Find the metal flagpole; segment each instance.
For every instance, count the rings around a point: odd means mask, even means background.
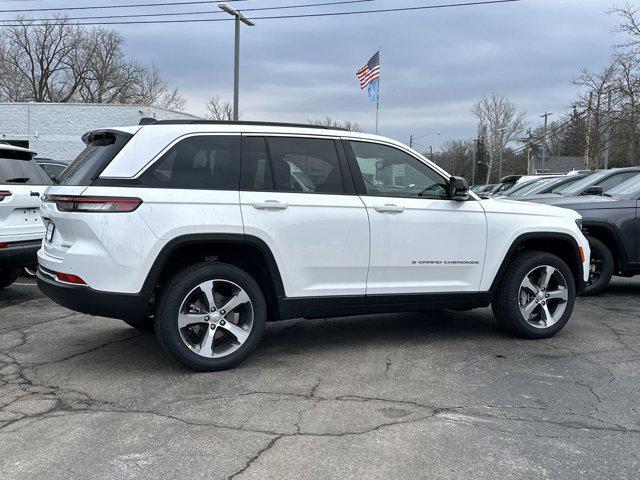
[[[380,70],[380,75],[377,80],[378,80],[378,83],[376,99],[376,117],[375,134],[378,134],[379,125],[379,121],[380,99],[380,91],[381,69],[381,62],[380,57],[381,47],[379,47],[379,51],[378,51]]]

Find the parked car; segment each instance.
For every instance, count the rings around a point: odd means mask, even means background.
[[[1,142],[0,147],[0,289],[6,288],[17,280],[24,267],[34,267],[37,263],[36,251],[40,248],[44,234],[44,226],[39,213],[40,196],[52,182],[32,158],[36,155],[33,151]]]
[[[628,167],[626,168],[619,168],[597,171],[564,189],[553,193],[549,193],[534,195],[529,195],[521,200],[549,204],[555,204],[558,195],[570,197],[580,195],[599,195],[632,178],[640,174],[640,167]]]
[[[602,292],[608,285],[613,275],[629,277],[640,274],[640,238],[638,230],[640,199],[640,174],[600,195],[592,195],[568,197],[564,196],[557,197],[554,202],[546,203],[574,210],[582,215],[583,230],[591,246],[591,254],[590,275],[583,295],[592,295]]]
[[[577,175],[554,177],[544,177],[540,179],[527,182],[521,185],[517,185],[507,192],[506,192],[504,196],[516,200],[524,197],[549,193],[559,193],[567,189],[572,185],[588,175],[585,174],[575,174]]]
[[[513,187],[516,183],[523,175],[509,175],[500,179],[499,183],[495,184],[492,188],[477,193],[482,198],[488,198],[495,195],[499,194]]]
[[[61,175],[67,166],[66,163],[48,158],[36,157],[35,160],[40,167],[42,168],[52,181],[56,181]]]
[[[445,171],[401,143],[380,136],[310,126],[245,122],[185,121],[159,121],[149,125],[93,131],[83,137],[87,147],[47,192],[41,207],[48,231],[39,255],[38,286],[57,303],[80,312],[122,319],[134,327],[154,330],[162,346],[179,361],[196,370],[210,371],[230,368],[245,359],[257,346],[268,320],[307,317],[312,318],[444,308],[471,308],[491,305],[501,327],[524,338],[545,338],[560,332],[570,317],[576,294],[581,291],[588,276],[589,246],[578,225],[581,216],[567,209],[516,202],[478,201],[463,179],[449,176]],[[293,177],[291,163],[305,174],[306,192]]]

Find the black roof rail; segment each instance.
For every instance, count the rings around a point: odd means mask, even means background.
[[[252,126],[263,126],[284,127],[307,128],[311,128],[329,130],[336,130],[347,131],[347,129],[340,127],[334,127],[318,125],[293,123],[273,122],[249,121],[233,121],[211,120],[195,120],[159,120],[149,124],[150,125],[170,125],[193,124],[229,125]]]
[[[158,121],[154,118],[150,117],[142,117],[140,120],[138,125],[147,125],[152,124],[157,122]]]

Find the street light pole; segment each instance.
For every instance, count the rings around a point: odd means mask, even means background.
[[[239,74],[240,52],[240,22],[250,26],[256,25],[253,21],[247,18],[239,11],[231,7],[225,3],[219,3],[218,7],[224,11],[235,17],[235,38],[234,61],[234,90],[233,113],[233,120],[238,122],[239,116]]]

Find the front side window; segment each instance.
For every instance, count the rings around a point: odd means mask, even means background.
[[[402,197],[433,198],[442,199],[447,197],[447,190],[444,178],[416,158],[398,149],[384,145],[364,142],[350,141],[368,195],[377,196]]]
[[[230,190],[237,190],[239,186],[240,166],[240,136],[203,135],[190,137],[180,141],[172,147],[141,176],[140,180],[142,185],[155,187]]]

